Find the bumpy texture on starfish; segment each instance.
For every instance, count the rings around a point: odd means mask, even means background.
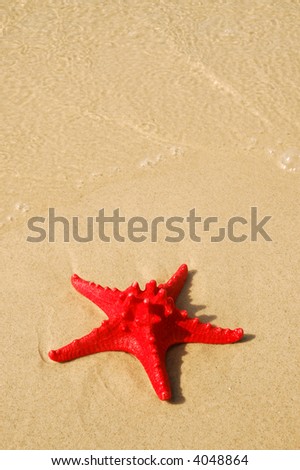
[[[49,356],[53,361],[64,362],[83,356],[104,351],[125,351],[137,357],[144,367],[149,377],[155,391],[161,400],[167,400],[171,398],[171,392],[165,364],[165,356],[168,349],[172,344],[193,342],[218,344],[233,343],[243,338],[243,330],[240,328],[233,330],[214,327],[208,323],[203,325],[197,318],[191,319],[185,310],[180,310],[175,306],[175,302],[185,282],[188,272],[187,266],[183,264],[167,283],[157,285],[155,280],[146,283],[145,290],[141,290],[137,282],[123,291],[116,289],[104,288],[91,282],[85,281],[75,274],[71,277],[71,281],[75,289],[92,301],[106,313],[109,319],[103,321],[100,326],[87,335],[59,349],[50,351]]]

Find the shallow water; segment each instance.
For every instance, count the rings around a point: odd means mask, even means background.
[[[79,1],[31,1],[5,2],[3,22],[2,84],[5,118],[2,130],[2,156],[1,175],[3,222],[19,199],[30,205],[32,196],[46,203],[45,194],[73,192],[84,194],[102,185],[105,178],[113,178],[116,173],[128,174],[184,153],[186,162],[192,159],[190,151],[194,150],[205,166],[205,157],[200,150],[214,140],[219,147],[234,146],[237,159],[262,158],[269,147],[279,156],[292,147],[299,148],[299,50],[292,45],[299,44],[298,9],[293,1],[282,5],[277,2],[247,2],[141,1],[121,2]],[[278,157],[271,161],[276,165]]]

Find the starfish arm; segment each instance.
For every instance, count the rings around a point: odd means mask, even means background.
[[[166,369],[165,360],[165,354],[157,355],[151,353],[147,354],[143,350],[140,354],[136,352],[133,353],[141,363],[145,370],[156,393],[160,400],[169,400],[171,397],[171,391],[168,374]]]
[[[226,328],[215,327],[208,323],[202,323],[197,319],[188,319],[178,322],[179,329],[177,329],[176,337],[178,342],[192,342],[199,343],[220,344],[224,344],[233,343],[238,341],[242,338],[244,334],[243,329],[239,328],[233,330]]]
[[[167,296],[173,298],[173,300],[176,300],[182,289],[186,280],[188,273],[188,269],[186,264],[182,264],[178,269],[174,275],[165,283],[158,286],[159,289],[165,289],[167,292]]]
[[[94,329],[88,334],[79,339],[73,341],[65,346],[55,350],[51,350],[48,355],[53,361],[60,362],[64,362],[95,353],[107,351],[118,350],[118,339],[121,334],[117,331],[112,331],[108,324],[108,321],[104,321],[100,327]]]
[[[119,298],[120,292],[116,289],[112,291],[109,287],[104,288],[100,285],[87,281],[81,278],[77,274],[73,274],[71,278],[71,282],[73,286],[76,290],[94,303],[106,313],[108,317],[110,317],[115,314],[115,304]]]

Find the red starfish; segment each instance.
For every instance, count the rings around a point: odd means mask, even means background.
[[[197,318],[191,319],[186,311],[176,308],[175,302],[185,282],[188,272],[187,266],[183,264],[171,278],[168,282],[157,286],[154,280],[147,283],[144,292],[136,282],[122,292],[117,289],[104,288],[91,282],[85,281],[75,274],[71,277],[71,281],[75,289],[92,301],[106,313],[109,319],[104,321],[100,327],[93,329],[91,333],[59,349],[50,351],[49,356],[53,361],[64,362],[83,356],[104,351],[124,351],[132,354],[138,358],[144,367],[158,396],[162,400],[167,400],[171,398],[171,392],[165,364],[165,356],[168,349],[172,344],[193,342],[221,344],[236,342],[243,337],[243,330],[239,328],[233,330],[214,327],[208,323],[203,325]]]

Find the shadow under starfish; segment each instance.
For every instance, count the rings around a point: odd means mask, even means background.
[[[166,352],[172,345],[180,343],[200,343],[223,344],[232,343],[240,340],[244,334],[241,328],[233,330],[215,327],[208,323],[202,323],[198,318],[190,318],[186,310],[181,310],[176,307],[175,302],[185,283],[188,273],[188,268],[184,263],[167,282],[157,286],[156,281],[152,280],[146,284],[145,290],[141,290],[137,281],[123,291],[100,286],[82,279],[75,274],[71,277],[71,281],[76,290],[93,302],[107,314],[108,320],[103,321],[100,327],[94,329],[87,335],[59,349],[50,351],[48,356],[54,361],[63,362],[87,355],[105,351],[125,351],[137,357],[145,369],[156,393],[161,400],[169,400],[171,396],[171,389],[165,363]]]

